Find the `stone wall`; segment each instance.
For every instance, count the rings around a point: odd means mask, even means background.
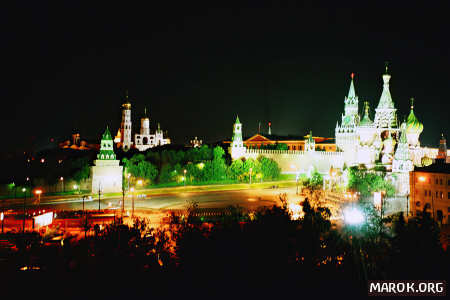
[[[331,167],[343,168],[344,161],[343,152],[335,152],[315,151],[311,152],[296,150],[276,150],[254,149],[246,149],[244,156],[247,160],[249,158],[256,159],[260,156],[263,156],[272,159],[277,162],[281,169],[281,172],[285,174],[301,172],[299,173],[306,173],[312,165],[320,172],[324,174],[328,173]]]

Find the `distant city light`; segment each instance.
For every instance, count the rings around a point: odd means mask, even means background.
[[[345,224],[346,223],[350,225],[358,225],[364,222],[364,215],[358,208],[354,207],[346,207],[343,212]]]

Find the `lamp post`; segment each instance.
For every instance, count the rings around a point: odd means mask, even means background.
[[[130,192],[131,190],[132,198],[132,212],[131,216],[133,219],[134,215],[134,194],[135,188],[133,187],[131,187]]]
[[[40,197],[42,193],[42,190],[39,189],[35,191],[35,193],[38,197],[38,212],[40,209]]]
[[[26,211],[26,188],[22,188],[22,192],[24,193],[23,210],[23,234],[25,230],[25,219],[26,215],[25,217]]]
[[[63,178],[61,175],[60,180],[62,184],[62,192],[65,192],[64,187],[64,176]]]
[[[101,201],[100,203],[101,191],[101,186],[99,183],[98,196],[98,210],[100,213],[100,205]]]
[[[0,215],[0,218],[2,222],[2,235],[4,232],[4,212],[2,211]]]
[[[186,185],[186,178],[187,180],[186,175],[187,171],[185,168],[183,172],[184,172],[184,188]]]

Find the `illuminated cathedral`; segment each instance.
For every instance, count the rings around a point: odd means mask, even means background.
[[[414,113],[413,97],[411,100],[411,109],[408,118],[401,124],[398,123],[397,112],[389,88],[389,83],[391,76],[388,72],[388,67],[382,76],[383,80],[383,88],[378,105],[375,109],[375,114],[373,122],[370,116],[368,101],[364,103],[364,116],[361,118],[359,114],[359,102],[358,97],[355,91],[354,80],[354,75],[352,72],[349,92],[344,101],[344,112],[341,117],[341,123],[337,122],[335,130],[336,144],[338,151],[343,151],[346,165],[364,165],[368,168],[372,168],[377,164],[382,164],[388,170],[395,172],[408,172],[412,170],[414,165],[421,166],[424,153],[420,147],[419,137],[423,129],[423,125],[417,118]]]

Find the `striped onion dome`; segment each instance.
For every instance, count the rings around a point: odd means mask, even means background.
[[[413,104],[414,98],[411,98],[411,110],[409,115],[407,119],[407,125],[406,129],[407,133],[416,133],[420,134],[423,130],[423,124],[419,121],[415,115],[413,110],[414,106]]]

